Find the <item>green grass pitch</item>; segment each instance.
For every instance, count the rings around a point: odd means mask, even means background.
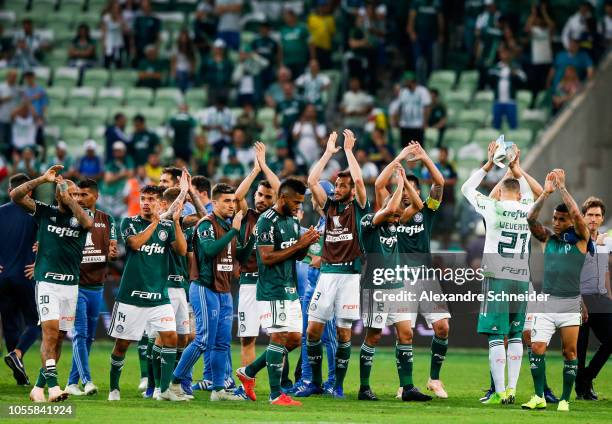
[[[449,394],[449,400],[436,399],[424,404],[404,403],[394,398],[398,383],[393,350],[389,348],[377,349],[371,381],[373,389],[382,400],[378,402],[360,402],[356,400],[358,385],[358,347],[354,346],[345,387],[347,399],[343,401],[322,397],[304,398],[302,407],[294,408],[271,407],[267,402],[268,388],[266,370],[260,373],[257,383],[258,402],[211,403],[208,399],[209,393],[196,392],[196,399],[190,402],[170,403],[142,399],[137,389],[139,370],[136,345],[130,347],[121,379],[122,401],[111,403],[107,402],[108,390],[109,358],[112,345],[107,341],[94,343],[91,358],[92,377],[101,391],[93,397],[71,398],[69,402],[75,406],[76,418],[65,422],[102,423],[106,422],[119,423],[154,422],[160,424],[186,422],[210,423],[233,422],[319,422],[346,423],[350,422],[385,423],[411,422],[419,424],[434,423],[517,423],[524,419],[525,424],[578,422],[583,423],[612,423],[612,371],[609,366],[603,369],[596,382],[596,388],[601,400],[596,402],[571,401],[569,413],[556,412],[556,405],[550,405],[546,411],[522,411],[519,404],[528,400],[533,389],[528,363],[525,356],[517,393],[517,405],[505,406],[484,406],[477,401],[489,383],[487,351],[483,350],[453,350],[451,345],[442,370],[442,378]],[[29,404],[28,396],[29,388],[16,386],[8,367],[0,364],[0,404]],[[559,351],[550,351],[547,356],[547,373],[549,383],[560,396],[562,361]],[[424,391],[429,369],[429,350],[417,349],[415,355],[415,384]],[[25,359],[30,378],[34,381],[39,367],[38,346],[34,346]],[[67,341],[58,369],[61,382],[65,382],[68,376],[71,347]],[[239,345],[233,345],[234,365],[239,364]],[[201,360],[194,371],[194,378],[201,376]],[[1,418],[0,422],[24,422],[28,420]],[[54,420],[37,418],[29,420],[36,423],[49,422]],[[294,352],[290,357],[292,369],[298,358]]]

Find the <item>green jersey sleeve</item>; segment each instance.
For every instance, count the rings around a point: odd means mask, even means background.
[[[272,221],[268,219],[259,219],[256,226],[257,232],[257,246],[274,246],[274,225]]]
[[[124,240],[126,243],[128,238],[137,234],[138,234],[138,230],[135,227],[130,217],[125,217],[122,221],[120,229],[123,240]]]
[[[37,200],[35,200],[35,210],[33,214],[32,215],[37,223],[40,224],[40,223],[44,218],[49,216],[52,214],[53,208],[53,207]]]
[[[114,218],[110,215],[108,215],[108,217],[110,228],[110,240],[117,240],[117,235],[116,224]]]

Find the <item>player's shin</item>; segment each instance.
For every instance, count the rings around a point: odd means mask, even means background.
[[[281,395],[281,380],[283,364],[283,357],[287,352],[286,348],[282,345],[270,342],[266,351],[266,359],[270,389],[270,399],[275,399]]]
[[[152,353],[153,357],[152,356],[153,374],[156,388],[160,388],[161,372],[161,359],[162,347],[156,344],[153,347]]]
[[[448,338],[441,338],[434,336],[432,340],[431,349],[430,379],[435,380],[439,380],[440,376],[440,371],[443,363],[445,359],[448,347]]]
[[[292,383],[289,377],[290,366],[288,352],[284,357],[284,363],[281,376],[281,387],[286,388],[288,388],[292,387]]]
[[[58,377],[56,363],[54,359],[47,359],[46,362],[44,372],[44,377],[49,388],[58,386],[58,381],[57,383]]]
[[[336,358],[335,365],[336,375],[335,388],[338,389],[338,388],[343,389],[343,384],[348,368],[351,351],[351,344],[350,340],[346,342],[339,342],[338,347],[336,353]]]
[[[321,340],[313,341],[307,339],[307,348],[308,360],[312,370],[312,383],[318,386],[322,386],[322,344]]]
[[[370,386],[370,375],[373,363],[375,352],[375,347],[371,346],[364,342],[361,346],[360,353],[360,384],[362,389],[369,388]]]
[[[46,379],[44,374],[45,370],[45,369],[41,367],[39,373],[36,383],[35,382],[36,387],[43,388],[45,387],[46,383]]]
[[[543,397],[544,393],[545,383],[545,376],[546,372],[545,365],[545,355],[543,354],[540,355],[532,352],[530,360],[530,368],[534,383],[535,393],[538,397]]]
[[[578,366],[578,362],[577,358],[572,360],[565,360],[563,370],[563,390],[561,400],[569,401],[571,393],[576,377],[577,370]]]
[[[169,387],[172,378],[177,352],[176,347],[162,347],[160,354],[160,390],[163,394]]]
[[[148,338],[147,343],[147,348],[146,352],[147,358],[147,377],[148,381],[147,384],[147,388],[154,389],[155,387],[154,369],[153,364],[153,350],[155,338]]]
[[[122,369],[124,365],[125,360],[125,356],[120,356],[112,354],[111,353],[110,384],[110,391],[119,390],[119,382],[121,374]]]
[[[413,349],[412,344],[397,344],[395,349],[397,370],[400,382],[400,386],[402,386],[405,392],[413,388]]]
[[[495,391],[498,393],[505,393],[505,376],[506,354],[503,337],[498,335],[489,335],[489,362],[491,374],[493,378],[495,386]]]
[[[148,344],[148,336],[144,335],[139,341],[137,346],[138,350],[139,357],[140,373],[142,379],[148,377],[148,358],[147,354]]]
[[[267,350],[266,350],[250,364],[245,368],[245,372],[248,377],[253,378],[256,376],[259,371],[266,367]]]
[[[521,366],[523,353],[523,346],[522,341],[520,337],[509,337],[508,342],[507,359],[508,367],[508,383],[507,385],[509,389],[516,389],[520,373]]]

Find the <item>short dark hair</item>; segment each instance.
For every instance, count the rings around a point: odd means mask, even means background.
[[[200,193],[205,192],[210,196],[211,194],[211,186],[212,186],[211,182],[208,178],[203,176],[198,175],[193,177],[192,178],[191,183],[194,188]]]
[[[216,200],[217,199],[222,195],[225,194],[234,194],[235,192],[235,188],[228,184],[222,183],[217,183],[212,189],[212,198]]]
[[[307,188],[303,181],[296,178],[286,178],[281,184],[279,188],[279,194],[283,194],[293,192],[301,195],[305,195]]]
[[[9,189],[11,190],[31,180],[26,174],[22,173],[18,173],[10,177],[9,182]]]
[[[566,204],[565,203],[561,203],[557,205],[554,210],[556,212],[565,213],[569,213],[569,210]]]
[[[586,199],[584,203],[582,204],[581,211],[583,215],[586,214],[587,211],[592,208],[600,208],[602,213],[602,216],[605,216],[606,208],[606,207],[602,199],[599,198],[594,196],[590,196],[590,197]]]
[[[259,186],[257,187],[262,186],[267,189],[272,189],[272,187],[269,181],[267,180],[261,180],[258,185]]]
[[[503,179],[501,187],[509,191],[520,192],[520,185],[519,181],[515,178],[508,178],[504,180]]]
[[[123,113],[119,112],[114,115],[114,120],[115,122],[122,118],[125,118],[125,115]]]
[[[167,167],[163,169],[162,174],[170,174],[174,180],[178,181],[179,180],[181,176],[183,171],[179,168],[175,167]]]
[[[439,92],[438,89],[434,88],[433,88],[429,89],[429,90],[431,94],[436,94],[434,95],[439,96]]]
[[[414,175],[410,174],[411,175],[406,175],[406,177],[407,181],[412,182],[413,182],[418,189],[420,186],[420,182],[419,178]]]
[[[159,187],[154,185],[145,185],[145,186],[141,188],[140,193],[143,194],[152,194],[158,196],[156,197],[161,197],[161,192]]]
[[[181,190],[177,187],[172,187],[174,188],[169,188],[164,191],[162,195],[162,200],[167,201],[165,202],[171,203],[175,201],[178,197],[180,194]]]
[[[337,176],[337,178],[349,178],[351,186],[355,185],[354,184],[354,181],[351,174],[349,170],[343,170],[345,171],[340,171]]]
[[[98,185],[96,181],[92,179],[88,178],[81,180],[77,185],[79,188],[84,189],[90,189],[97,192],[98,190]]]
[[[134,116],[133,121],[135,122],[139,122],[143,123],[145,122],[145,118],[142,114],[138,114]]]

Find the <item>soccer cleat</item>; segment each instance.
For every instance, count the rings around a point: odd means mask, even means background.
[[[149,399],[153,398],[154,390],[154,388],[147,388],[145,392],[144,390],[142,393],[143,398],[148,399]]]
[[[98,387],[90,381],[85,384],[84,389],[83,391],[84,395],[91,396],[97,394],[98,390]]]
[[[326,381],[323,385],[322,387],[324,392],[324,394],[330,395],[334,395],[333,394],[335,383],[334,381]]]
[[[480,402],[483,404],[489,405],[506,404],[507,401],[506,392],[500,392],[502,393],[495,392],[494,394],[490,396],[487,400]]]
[[[400,386],[397,391],[396,394],[396,399],[402,399],[403,389],[404,388]]]
[[[116,389],[109,392],[108,401],[120,401],[120,391],[117,389]]]
[[[29,396],[30,400],[37,403],[40,402],[46,402],[45,394],[44,392],[44,388],[41,388],[37,386],[34,386],[31,391]]]
[[[371,389],[372,388],[366,387],[368,388],[360,388],[358,395],[358,400],[369,401],[379,401],[379,398],[375,395]]]
[[[79,387],[78,384],[71,384],[66,386],[65,391],[67,393],[70,395],[77,396],[81,396],[85,394]]]
[[[4,361],[8,367],[12,370],[14,377],[18,385],[31,385],[28,377],[23,363],[14,351],[10,351],[4,358]]]
[[[271,405],[284,406],[302,406],[302,403],[298,401],[294,400],[290,397],[283,393],[281,393],[281,395],[274,399],[270,399],[269,401]]]
[[[228,377],[224,382],[224,388],[227,390],[231,390],[236,388],[236,385],[234,380],[232,377]]]
[[[300,378],[294,385],[291,390],[291,394],[294,394],[301,390],[302,390],[306,383],[302,380]]]
[[[569,402],[565,400],[560,400],[557,407],[557,411],[565,412],[569,412]]]
[[[444,388],[444,386],[440,379],[436,380],[429,379],[427,384],[426,389],[433,392],[436,396],[436,397],[445,399],[448,398],[448,395]]]
[[[484,396],[479,399],[480,402],[484,402],[488,401],[495,392],[496,391],[492,388],[489,388],[486,392]]]
[[[403,390],[402,393],[402,401],[413,401],[420,402],[431,401],[432,397],[428,395],[426,395],[420,392],[416,386],[414,386],[409,390]]]
[[[138,388],[139,391],[144,391],[147,389],[148,385],[148,378],[146,377],[142,377],[140,380],[140,382]]]
[[[536,395],[533,395],[531,399],[526,403],[522,404],[521,407],[523,409],[535,410],[536,409],[546,409],[546,400],[543,398]]]
[[[344,400],[345,398],[344,391],[343,393],[343,388],[339,387],[335,387],[337,388],[334,388],[332,393],[331,396],[336,399],[339,399]]]
[[[193,399],[193,389],[190,381],[188,380],[182,380],[180,384],[183,392],[186,396],[191,396]]]
[[[187,400],[182,394],[180,390],[180,385],[176,384],[172,384],[166,391],[162,392],[156,400],[163,401],[170,401],[174,402],[187,401]],[[179,387],[172,387],[177,386]]]
[[[239,396],[243,398],[243,400],[250,400],[246,394],[246,393],[243,386],[240,386],[233,391],[236,396]]]
[[[155,400],[160,400],[159,398],[161,394],[161,391],[159,387],[155,387],[153,392],[152,399]]]
[[[242,384],[242,386],[247,397],[253,401],[257,400],[256,399],[256,395],[254,389],[256,385],[256,378],[247,376],[245,371],[245,367],[241,367],[236,370],[236,374]]]
[[[546,387],[544,391],[544,398],[547,403],[557,403],[560,401],[559,400],[554,394],[550,388]]]
[[[322,387],[318,386],[311,382],[307,383],[305,383],[301,390],[297,391],[296,390],[295,397],[308,397],[314,395],[319,395],[324,394]]]
[[[183,389],[183,388],[182,384],[172,384],[171,387],[174,391],[182,396],[187,400],[189,401],[194,399],[193,392],[190,394],[186,393]],[[189,388],[191,388],[191,387],[188,383]]]
[[[513,404],[515,403],[516,393],[516,389],[510,388],[506,388],[506,392],[505,393],[506,397],[505,404]]]
[[[242,401],[247,400],[248,396],[245,395],[244,398],[240,393],[236,394],[234,390],[227,390],[223,389],[217,391],[213,390],[210,397],[210,401]]]
[[[62,390],[59,386],[55,386],[48,389],[48,395],[49,393],[48,401],[51,402],[60,402],[64,401],[68,398],[69,394]]]
[[[208,380],[202,380],[197,382],[192,385],[192,390],[212,391],[212,381]]]

